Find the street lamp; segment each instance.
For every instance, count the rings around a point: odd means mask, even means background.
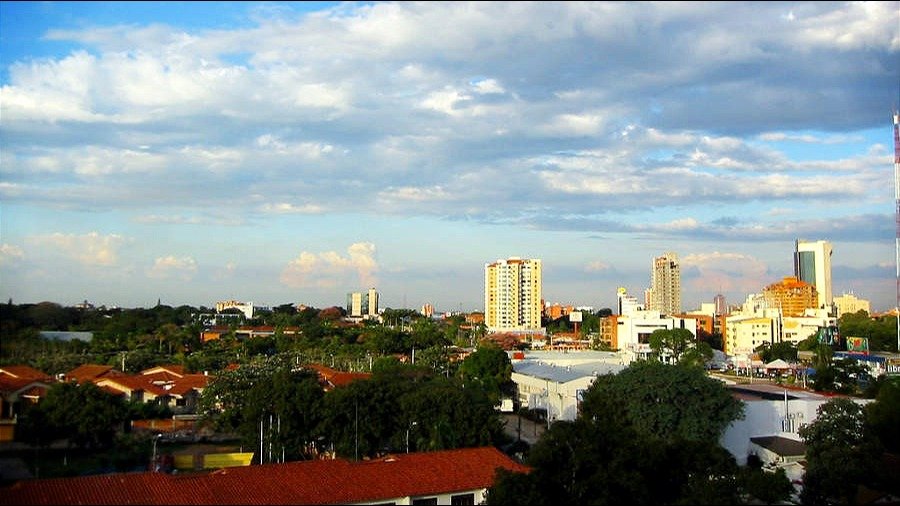
[[[411,428],[417,425],[417,421],[413,421],[409,426],[406,431],[406,453],[409,453],[409,433]]]
[[[153,472],[158,472],[159,468],[157,461],[157,441],[163,436],[160,432],[153,437],[152,452],[152,456],[151,467]]]

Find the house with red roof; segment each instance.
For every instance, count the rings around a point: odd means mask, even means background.
[[[488,490],[494,483],[499,469],[524,473],[531,470],[493,447],[481,447],[440,451],[391,455],[374,460],[354,461],[341,459],[304,461],[225,468],[210,472],[177,474],[147,472],[114,474],[65,478],[20,480],[0,490],[0,505],[137,504],[151,505],[224,504],[244,505],[257,504],[481,504]]]
[[[363,380],[371,378],[371,373],[359,373],[339,371],[323,365],[317,364],[312,364],[308,366],[318,373],[320,382],[325,391],[330,391],[337,387],[346,385],[357,380]]]
[[[23,409],[25,403],[35,403],[46,394],[47,390],[56,379],[43,372],[26,365],[9,365],[0,367],[0,441],[11,441],[14,436],[14,429],[18,413]]]
[[[77,383],[92,382],[101,377],[125,374],[116,370],[111,365],[91,364],[83,364],[63,374],[64,381],[73,381]]]
[[[167,393],[165,389],[156,385],[148,378],[141,375],[134,375],[122,374],[101,377],[93,381],[98,387],[109,392],[124,395],[126,399],[139,402],[156,402],[168,404],[169,400],[166,397]]]

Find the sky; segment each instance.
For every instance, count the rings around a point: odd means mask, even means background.
[[[315,307],[345,306],[347,293],[377,288],[382,308],[418,308],[429,302],[439,312],[484,310],[484,264],[512,257],[542,259],[544,299],[549,303],[614,309],[619,286],[642,300],[654,257],[673,251],[682,266],[682,308],[689,312],[721,293],[733,305],[792,274],[795,240],[830,241],[834,296],[850,293],[870,301],[874,313],[897,306],[897,233],[892,114],[900,99],[900,2],[433,2],[0,2],[0,298],[19,304],[45,301],[127,307],[214,306],[216,301],[234,299],[260,306],[303,304]]]

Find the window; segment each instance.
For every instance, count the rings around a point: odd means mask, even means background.
[[[467,494],[460,494],[451,496],[451,505],[468,506],[474,506],[474,493],[469,493]]]
[[[430,505],[437,505],[437,497],[433,497],[429,498],[425,498],[413,499],[412,504],[415,505],[423,505],[421,506]]]

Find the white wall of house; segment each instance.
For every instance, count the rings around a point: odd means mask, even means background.
[[[407,497],[384,498],[369,502],[355,503],[350,504],[384,504],[407,505],[413,504],[413,499],[436,499],[437,504],[442,505],[452,505],[454,496],[462,496],[472,494],[474,499],[474,504],[478,505],[484,502],[487,490],[486,488],[477,489],[462,491],[458,491],[451,493],[438,494],[423,496],[412,497],[406,496]]]
[[[744,400],[745,418],[731,423],[720,439],[720,444],[734,456],[738,464],[745,465],[749,454],[755,451],[750,440],[751,437],[770,436],[774,435],[801,441],[798,431],[801,427],[814,421],[817,416],[817,409],[830,399],[824,396],[785,400]],[[871,401],[866,399],[854,399],[854,401],[864,404]]]

